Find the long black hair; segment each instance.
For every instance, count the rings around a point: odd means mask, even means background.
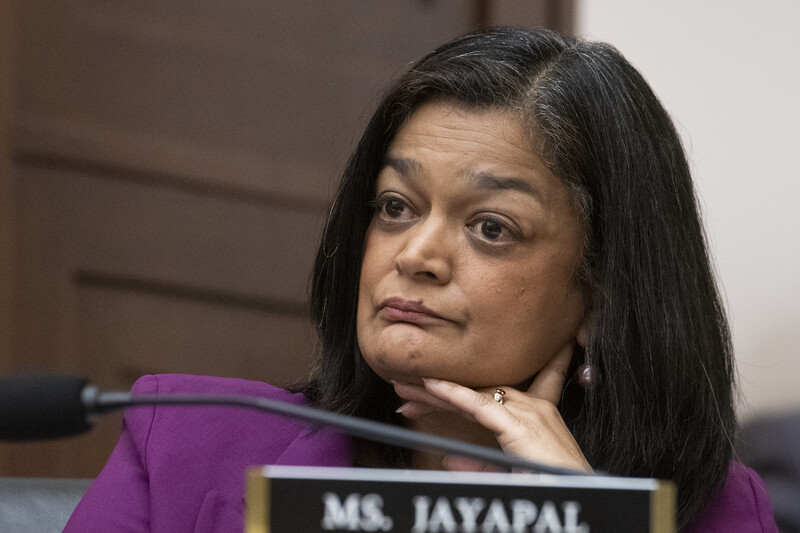
[[[314,268],[311,299],[312,316],[319,335],[319,359],[304,390],[313,403],[334,411],[396,422],[397,395],[365,364],[357,345],[356,322],[359,279],[365,234],[371,219],[375,180],[395,133],[421,104],[434,100],[450,101],[467,109],[492,109],[514,113],[530,128],[532,144],[555,174],[568,186],[586,234],[579,270],[590,300],[591,334],[587,345],[575,355],[593,367],[595,383],[586,390],[568,386],[560,410],[590,464],[596,469],[620,475],[672,479],[678,487],[679,521],[686,523],[722,484],[731,458],[734,427],[732,351],[728,326],[713,277],[686,156],[671,120],[641,75],[611,45],[564,38],[548,31],[499,28],[466,35],[440,47],[416,63],[391,86],[375,112],[345,170],[326,225]],[[399,459],[387,454],[387,465]]]

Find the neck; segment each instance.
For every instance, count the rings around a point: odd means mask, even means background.
[[[491,448],[500,448],[493,433],[476,423],[469,421],[458,413],[444,412],[435,412],[418,420],[410,422],[410,427],[415,430],[437,435]],[[445,454],[437,452],[415,452],[412,458],[411,467],[415,469],[436,470],[444,469],[442,461]]]

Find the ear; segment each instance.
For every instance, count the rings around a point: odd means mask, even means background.
[[[581,347],[585,348],[589,342],[593,329],[594,317],[594,313],[590,311],[585,313],[576,335],[576,341]]]

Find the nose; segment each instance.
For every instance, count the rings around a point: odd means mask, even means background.
[[[395,267],[399,272],[416,280],[445,284],[451,280],[452,275],[453,249],[456,237],[448,231],[447,221],[430,216],[406,230],[406,240],[395,261]]]

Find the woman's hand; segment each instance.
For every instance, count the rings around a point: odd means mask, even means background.
[[[570,431],[566,426],[557,409],[572,354],[572,346],[566,346],[560,353],[538,372],[527,391],[519,391],[505,385],[475,390],[447,381],[435,379],[423,379],[423,386],[394,381],[395,390],[399,396],[408,401],[398,410],[407,418],[415,420],[433,412],[442,410],[459,413],[493,432],[504,452],[539,462],[590,472],[591,468]],[[445,463],[448,469],[483,469],[471,460],[450,457]],[[503,405],[492,398],[497,388],[506,391]]]

